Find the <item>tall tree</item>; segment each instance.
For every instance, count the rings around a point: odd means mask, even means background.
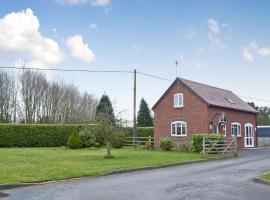
[[[153,126],[153,122],[150,110],[147,103],[144,99],[143,97],[141,100],[139,109],[137,119],[137,125],[142,127]]]
[[[105,112],[107,117],[108,115],[109,117],[109,118],[113,124],[115,122],[115,118],[113,109],[112,104],[108,96],[109,95],[103,94],[97,106],[96,111],[96,116],[98,119],[99,115],[104,115]]]
[[[259,113],[257,117],[257,121],[258,125],[270,125],[270,107],[269,107],[263,106],[265,107],[260,107],[259,109]]]
[[[258,111],[259,107],[254,104],[256,103],[252,102],[248,102],[248,104],[256,110]]]
[[[257,124],[260,125],[270,125],[270,107],[264,106],[260,107],[256,106],[254,102],[249,102],[248,104],[258,111],[257,118]]]

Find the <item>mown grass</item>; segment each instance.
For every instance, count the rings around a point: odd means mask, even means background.
[[[268,173],[267,173],[261,176],[260,178],[262,178],[262,179],[270,181],[270,172]]]
[[[152,151],[141,149],[128,148],[128,147],[113,150],[114,159],[105,159],[104,157],[106,150],[102,148],[92,149],[85,149],[69,150],[64,148],[0,148],[0,167],[1,171],[0,176],[0,184],[5,184],[27,182],[34,182],[54,180],[77,177],[98,175],[115,170],[130,169],[172,163],[176,163],[193,160],[201,159],[200,154],[196,153],[189,153]]]

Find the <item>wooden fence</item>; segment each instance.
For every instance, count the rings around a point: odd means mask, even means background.
[[[223,157],[226,156],[236,156],[237,154],[237,141],[236,137],[232,137],[216,138],[207,137],[207,135],[203,135],[203,146],[202,155],[205,156],[208,154],[218,154]]]
[[[150,137],[126,137],[125,142],[125,146],[139,146],[143,145],[148,144],[151,146],[155,145],[154,144],[154,137],[148,136]]]

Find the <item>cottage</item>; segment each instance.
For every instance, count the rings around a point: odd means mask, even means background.
[[[217,133],[224,134],[225,137],[237,136],[237,143],[239,148],[249,147],[253,147],[257,146],[256,128],[256,117],[257,111],[250,106],[231,91],[195,82],[181,78],[176,78],[175,80],[152,108],[154,112],[154,131],[155,147],[158,147],[161,139],[167,137],[174,139],[175,148],[177,148],[192,138],[192,134],[201,133]]]

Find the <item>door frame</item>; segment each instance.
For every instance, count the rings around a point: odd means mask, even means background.
[[[244,138],[244,146],[247,148],[251,148],[255,146],[254,141],[255,143],[254,137],[255,133],[254,135],[255,130],[254,129],[254,125],[250,123],[247,123],[243,126],[245,127]],[[247,144],[247,140],[248,142],[250,144]],[[248,132],[251,131],[250,133]]]

